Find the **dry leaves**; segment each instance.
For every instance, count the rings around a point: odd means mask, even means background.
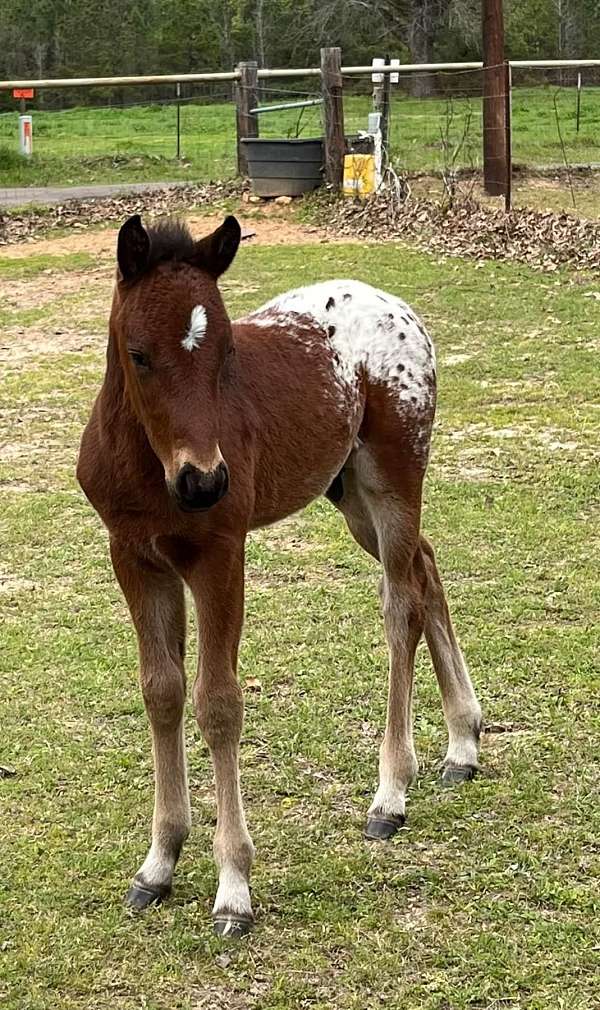
[[[151,218],[168,215],[185,208],[211,205],[241,193],[240,182],[233,182],[170,186],[145,192],[138,192],[110,198],[106,197],[71,201],[42,210],[32,208],[16,213],[0,214],[0,245],[22,241],[32,241],[50,229],[60,227],[81,229],[122,219],[137,212]]]
[[[463,199],[450,208],[432,200],[412,198],[400,202],[390,191],[384,191],[363,202],[352,200],[338,202],[326,210],[328,230],[337,236],[349,236],[375,240],[411,239],[426,250],[479,259],[509,260],[522,262],[539,269],[554,272],[561,264],[591,270],[600,267],[600,223],[579,218],[566,213],[544,212],[526,209],[515,209],[508,214],[501,210],[484,206],[472,198]]]
[[[546,271],[554,271],[562,265],[591,270],[600,267],[600,223],[561,213],[516,209],[507,214],[499,209],[486,207],[471,196],[457,200],[451,208],[433,200],[409,197],[403,200],[392,190],[385,190],[366,201],[324,199],[320,209],[324,224],[330,235],[375,240],[409,239],[425,250],[483,260],[489,259],[518,261]],[[110,198],[76,200],[44,210],[26,209],[19,213],[0,214],[0,245],[20,241],[32,241],[42,233],[56,227],[83,228],[122,219],[134,213],[142,213],[150,218],[167,215],[186,208],[211,205],[230,197],[241,197],[242,183],[231,182],[173,186]]]

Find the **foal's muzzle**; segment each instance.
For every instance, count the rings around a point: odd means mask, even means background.
[[[176,502],[183,511],[191,512],[209,509],[222,499],[227,492],[229,485],[229,475],[227,465],[221,461],[214,470],[208,472],[202,471],[189,463],[185,463],[179,471],[175,480],[173,491]]]

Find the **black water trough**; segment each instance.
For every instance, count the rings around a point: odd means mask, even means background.
[[[241,142],[245,149],[253,192],[263,197],[297,196],[315,189],[323,183],[323,140],[319,138],[303,139],[242,138]]]

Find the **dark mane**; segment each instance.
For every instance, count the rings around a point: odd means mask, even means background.
[[[124,222],[119,232],[117,242],[117,261],[119,269],[119,282],[128,285],[134,284],[150,271],[164,263],[187,264],[205,272],[215,280],[227,269],[235,256],[241,237],[241,228],[236,218],[230,215],[226,217],[222,225],[211,234],[196,242],[187,227],[179,218],[171,218],[160,221],[144,229],[139,214],[134,214]]]
[[[150,250],[147,264],[144,271],[146,273],[162,262],[172,260],[183,263],[192,261],[196,250],[195,242],[186,224],[177,218],[172,218],[159,221],[146,229],[150,242]]]

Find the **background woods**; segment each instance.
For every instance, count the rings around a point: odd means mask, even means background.
[[[387,51],[413,62],[472,59],[480,56],[480,0],[243,0],[144,0],[18,0],[0,7],[0,74],[1,78],[122,75],[229,69],[240,59],[255,59],[263,66],[313,66],[321,45],[341,45],[346,63],[364,62]],[[600,3],[596,0],[505,0],[507,55],[512,58],[600,56]],[[425,76],[413,80],[412,87],[420,94],[427,94],[432,82]]]

